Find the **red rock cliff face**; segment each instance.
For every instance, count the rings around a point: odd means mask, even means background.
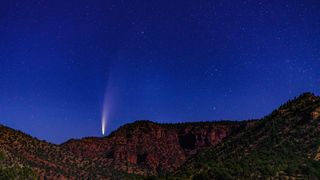
[[[144,175],[148,175],[164,174],[175,170],[183,164],[190,155],[194,154],[203,148],[216,145],[231,134],[237,131],[240,127],[239,123],[220,124],[212,123],[195,123],[176,125],[164,125],[158,124],[148,121],[139,121],[132,124],[125,125],[107,137],[101,138],[88,138],[80,140],[71,140],[61,145],[66,149],[81,156],[92,158],[103,166],[111,166],[116,169],[125,171],[129,173],[134,173]]]

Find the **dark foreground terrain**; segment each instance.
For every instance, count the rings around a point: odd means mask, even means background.
[[[306,93],[288,102],[267,116],[259,120],[207,122],[172,124],[160,124],[149,121],[138,121],[123,126],[106,137],[89,137],[78,140],[72,139],[60,145],[53,144],[39,140],[23,133],[4,126],[0,126],[0,179],[133,179],[252,179],[320,179],[320,98],[311,93]]]

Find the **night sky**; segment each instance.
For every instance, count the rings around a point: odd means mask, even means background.
[[[78,138],[86,136],[101,136],[101,116],[104,103],[107,110],[107,134],[121,125],[141,119],[148,119],[158,122],[172,122],[218,120],[226,119],[235,120],[249,119],[263,117],[289,99],[308,90],[320,95],[320,0],[314,0],[161,0],[55,0],[0,0],[0,123],[54,143],[60,143],[70,138]]]

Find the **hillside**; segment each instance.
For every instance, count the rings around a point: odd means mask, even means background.
[[[0,126],[0,149],[1,155],[0,164],[2,169],[1,173],[5,174],[11,169],[12,172],[23,172],[27,171],[31,168],[33,173],[38,177],[42,179],[46,176],[46,179],[63,179],[67,178],[70,179],[99,177],[101,179],[114,176],[121,177],[126,175],[115,171],[109,167],[99,167],[92,159],[80,157],[68,151],[57,145],[42,141],[23,133],[4,126]],[[95,172],[91,172],[93,168]]]
[[[237,178],[244,179],[253,179],[260,178],[264,179],[271,178],[281,178],[320,179],[320,165],[319,161],[320,137],[320,98],[310,93],[306,93],[285,104],[275,111],[258,122],[253,126],[212,148],[199,154],[194,158],[191,159],[174,175],[182,178],[207,179],[233,179]]]
[[[60,145],[53,144],[39,140],[22,132],[0,125],[0,179],[34,179],[35,176],[42,179],[139,179],[146,177],[177,179],[281,179],[320,179],[320,123],[320,98],[311,93],[305,93],[290,101],[260,120],[242,121],[201,122],[172,124],[161,124],[150,121],[137,121],[133,123],[124,125],[106,137],[89,137],[81,139],[72,139]]]
[[[173,124],[160,124],[149,121],[137,121],[131,124],[124,125],[107,137],[92,137],[79,140],[70,140],[60,145],[53,144],[43,141],[37,139],[24,133],[4,126],[0,126],[0,149],[1,155],[0,164],[4,169],[3,173],[7,173],[7,169],[17,174],[26,173],[33,177],[34,174],[41,179],[76,179],[81,178],[116,179],[121,178],[129,179],[139,177],[131,174],[141,175],[145,176],[152,175],[163,175],[176,170],[189,158],[197,153],[201,150],[216,145],[224,139],[237,133],[246,126],[247,122],[233,122],[229,121],[217,122],[205,122]],[[17,177],[25,177],[20,175]]]

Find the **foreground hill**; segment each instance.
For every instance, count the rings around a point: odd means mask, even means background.
[[[183,178],[206,179],[233,179],[237,178],[242,179],[265,179],[270,178],[279,179],[287,178],[310,179],[320,179],[320,144],[320,98],[310,93],[306,93],[291,101],[290,101],[246,130],[210,149],[199,154],[194,158],[191,159],[174,175]]]
[[[26,179],[23,177],[33,177],[35,176],[41,179],[65,179],[94,178],[105,179],[115,177],[128,177],[123,173],[118,172],[106,166],[100,167],[91,159],[78,156],[69,151],[68,151],[61,147],[44,141],[39,140],[23,133],[4,126],[0,126],[0,179],[7,179],[12,177],[12,179]]]
[[[181,179],[305,179],[320,179],[320,166],[319,162],[320,156],[320,97],[310,93],[305,93],[285,104],[261,120],[243,121],[231,121],[167,124],[160,124],[149,121],[138,121],[123,126],[106,137],[91,137],[78,140],[72,139],[60,145],[51,144],[37,139],[23,133],[4,126],[0,126],[0,179],[32,179],[36,177],[40,179],[140,179],[145,177]]]
[[[18,131],[4,126],[0,126],[0,151],[4,158],[0,159],[0,165],[8,170],[13,165],[20,168],[10,169],[18,172],[14,174],[24,173],[33,177],[33,175],[42,179],[77,179],[81,178],[98,179],[127,179],[142,178],[138,175],[148,176],[153,175],[163,175],[176,170],[188,159],[202,150],[216,145],[225,139],[238,133],[249,124],[255,123],[253,122],[234,122],[230,121],[212,122],[185,123],[177,124],[160,124],[149,121],[137,121],[133,123],[125,125],[109,135],[108,137],[96,137],[86,138],[79,140],[70,140],[60,145],[57,145],[42,141]],[[26,177],[20,175],[17,177]],[[32,169],[32,173],[28,172]]]

